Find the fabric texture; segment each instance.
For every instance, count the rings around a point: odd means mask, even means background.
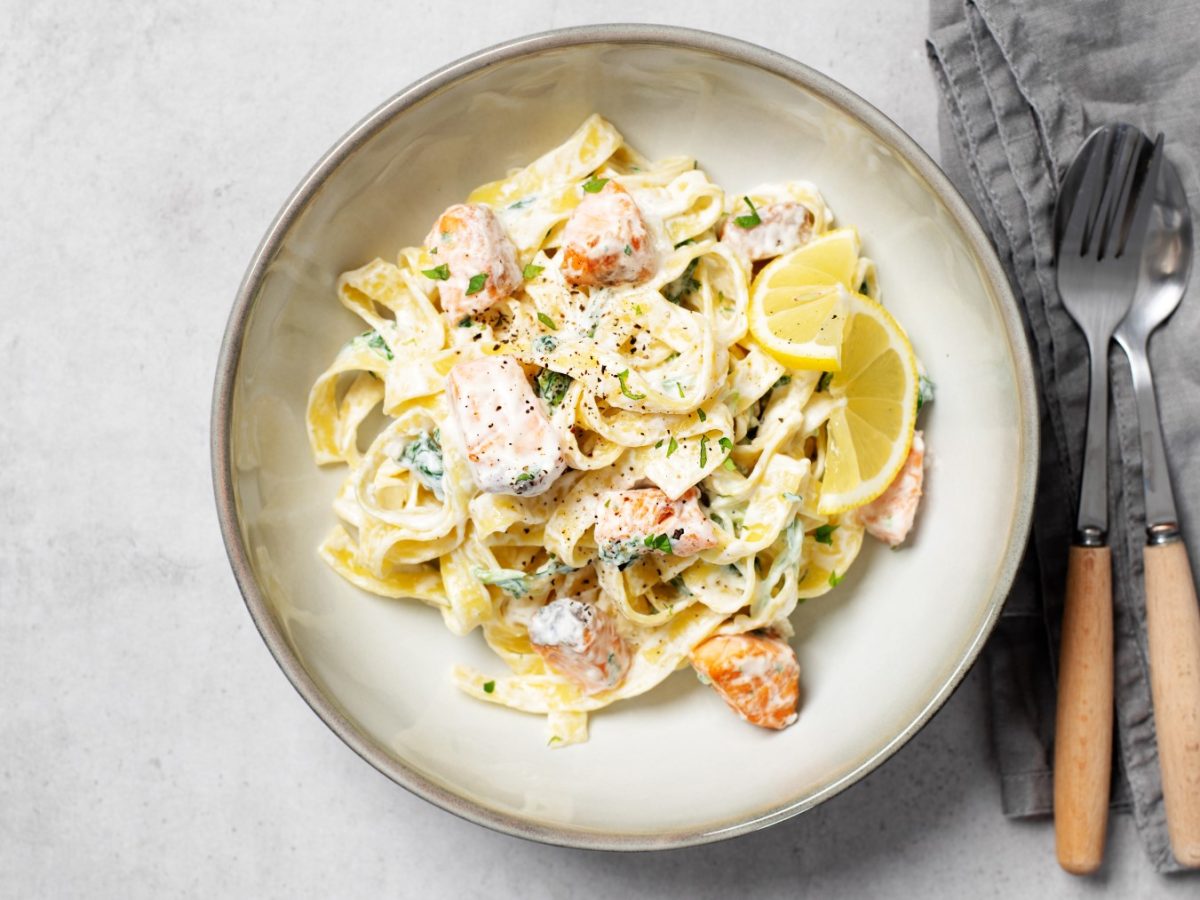
[[[1099,125],[1128,121],[1151,135],[1164,132],[1166,155],[1178,169],[1194,208],[1200,186],[1200,120],[1195,113],[1200,96],[1200,6],[1192,0],[1165,0],[1149,5],[1107,0],[1067,4],[1036,3],[1031,0],[931,0],[930,62],[943,102],[940,125],[943,165],[990,234],[1019,302],[1037,373],[1042,434],[1036,506],[1030,543],[1002,616],[984,655],[991,688],[992,737],[1001,776],[1003,812],[1015,818],[1051,814],[1056,671],[1068,548],[1072,538],[1080,484],[1088,386],[1088,360],[1085,339],[1063,307],[1056,290],[1051,225],[1058,182],[1087,133]],[[1177,871],[1166,834],[1149,680],[1142,561],[1145,521],[1136,412],[1126,358],[1114,343],[1110,356],[1110,542],[1114,561],[1115,711],[1113,807],[1131,811],[1148,856],[1158,871]],[[1189,292],[1172,318],[1152,337],[1150,349],[1172,483],[1194,572],[1200,559],[1200,364],[1191,346],[1200,335],[1200,299],[1195,268]]]

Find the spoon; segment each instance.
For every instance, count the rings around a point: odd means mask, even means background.
[[[1128,357],[1135,395],[1141,444],[1148,543],[1144,551],[1145,586],[1151,683],[1168,831],[1176,860],[1187,866],[1200,866],[1200,615],[1193,578],[1174,503],[1147,347],[1150,334],[1174,312],[1187,288],[1192,262],[1192,221],[1187,197],[1175,167],[1164,160],[1156,189],[1156,202],[1142,259],[1141,286],[1130,309],[1114,335]]]

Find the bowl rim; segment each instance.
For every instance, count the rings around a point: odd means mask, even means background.
[[[785,820],[827,800],[865,777],[907,743],[946,701],[972,667],[997,620],[1023,554],[1030,528],[1038,462],[1038,415],[1032,363],[1016,301],[1000,261],[970,208],[932,158],[888,116],[836,81],[787,56],[752,43],[711,32],[659,24],[605,24],[568,27],[515,38],[469,54],[406,86],[361,120],[328,150],[288,197],[256,249],[237,292],[219,352],[211,410],[211,464],[215,498],[222,537],[236,582],[262,639],[289,681],[308,705],[340,739],[370,765],[410,792],[464,819],[510,835],[566,847],[607,850],[659,850],[703,844],[751,832]],[[794,797],[765,813],[713,825],[656,832],[609,831],[539,822],[493,809],[440,785],[387,753],[357,727],[316,684],[286,640],[258,584],[240,528],[235,497],[231,440],[233,399],[244,336],[264,274],[288,232],[331,172],[398,114],[442,88],[492,65],[563,48],[595,44],[650,44],[706,52],[777,75],[855,119],[885,143],[926,183],[961,231],[997,303],[1016,371],[1021,457],[1025,462],[1018,476],[1016,507],[1008,542],[985,613],[952,672],[903,729],[835,781],[801,797]]]

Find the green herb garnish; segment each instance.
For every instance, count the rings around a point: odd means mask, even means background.
[[[470,316],[466,316],[456,324],[459,327],[469,327],[473,324],[473,320]]]
[[[694,238],[689,237],[673,245],[675,249],[677,249],[683,246],[690,244],[694,244],[695,242]]]
[[[573,380],[570,376],[547,369],[543,369],[539,374],[536,381],[539,395],[553,408],[562,402]]]
[[[663,294],[671,303],[679,304],[687,295],[700,288],[700,282],[694,278],[694,273],[699,261],[699,257],[694,257],[687,265],[679,277],[663,287]]]
[[[733,443],[731,439],[727,437],[721,437],[718,441],[719,445],[729,454],[733,448]]]
[[[699,463],[702,468],[706,466],[707,462],[707,435],[701,435],[699,446]]]
[[[518,483],[533,481],[536,476],[528,471],[524,471],[517,475],[515,481]]]
[[[926,405],[934,401],[936,392],[936,387],[933,381],[923,374],[919,375],[917,406],[918,413]]]
[[[670,457],[678,448],[678,443],[674,436],[670,436],[667,448],[666,457]]]
[[[644,545],[654,550],[669,554],[673,551],[670,539],[668,535],[664,533],[662,534],[647,536],[644,540]]]
[[[845,576],[843,575],[839,575],[835,572],[831,572],[829,579],[829,584],[831,587],[835,587],[843,581]]]
[[[630,244],[626,244],[623,251],[625,256],[630,256],[633,254],[633,250]]]
[[[751,229],[761,224],[761,219],[753,203],[748,196],[744,196],[744,200],[751,212],[750,214],[737,217],[734,220],[735,224],[744,229]]]
[[[823,392],[827,390],[832,380],[834,372],[823,372],[819,379],[816,388],[816,392]]]
[[[636,393],[631,391],[627,384],[627,379],[629,375],[629,369],[617,374],[622,394],[629,399],[634,400],[640,400],[645,398],[646,394]]]
[[[495,688],[495,680],[489,680],[483,684],[483,691],[488,694],[494,693]]]
[[[698,408],[696,412],[700,422],[706,422],[707,418],[706,412],[702,408]]]
[[[471,277],[468,283],[467,289],[465,293],[469,296],[478,293],[483,289],[488,277],[488,273],[479,273]]]
[[[592,178],[583,185],[583,190],[589,193],[597,193],[601,191],[610,179],[593,176]]]
[[[529,263],[524,266],[523,273],[524,280],[530,280],[538,276],[544,271],[544,267]]]
[[[546,314],[539,311],[537,315],[538,320],[545,326],[553,330],[557,330],[557,327],[553,320]]]
[[[449,265],[444,263],[428,270],[422,270],[422,274],[433,280],[445,281],[450,277]]]
[[[816,528],[813,534],[815,541],[822,544],[832,545],[832,538],[833,532],[837,530],[838,526],[826,524]]]

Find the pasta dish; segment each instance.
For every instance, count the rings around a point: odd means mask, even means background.
[[[559,147],[443,211],[423,243],[341,275],[336,295],[368,330],[349,340],[310,390],[307,428],[317,464],[345,466],[346,477],[333,503],[338,522],[318,552],[348,582],[384,598],[414,598],[438,609],[455,635],[478,631],[501,661],[490,673],[448,665],[457,686],[479,700],[546,717],[548,742],[555,747],[587,740],[588,713],[644,693],[689,664],[744,721],[771,729],[786,728],[799,715],[800,674],[789,617],[798,604],[831,591],[846,576],[867,534],[896,547],[909,534],[922,490],[924,445],[915,417],[932,392],[904,332],[879,302],[878,277],[853,228],[839,226],[815,186],[797,180],[728,194],[688,157],[646,160],[604,119],[593,115]]]

